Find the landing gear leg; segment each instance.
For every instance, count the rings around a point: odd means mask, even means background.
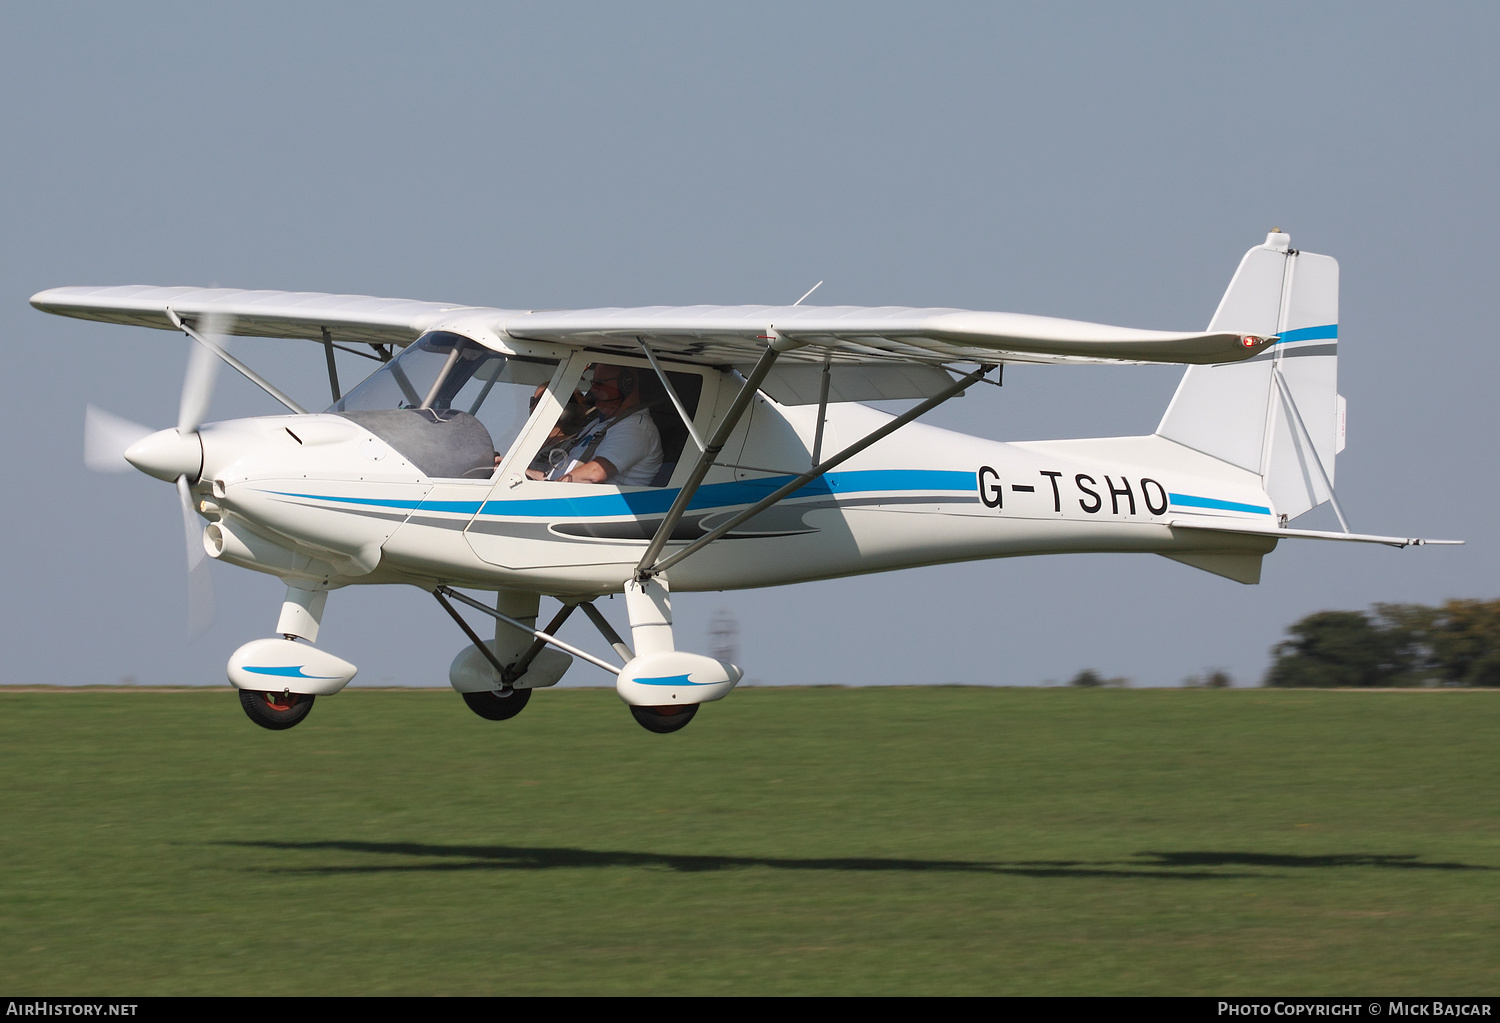
[[[311,645],[316,639],[327,597],[327,590],[309,590],[289,585],[276,628],[282,638],[255,641],[243,647],[231,658],[229,675],[238,692],[241,706],[252,722],[271,730],[283,730],[299,724],[311,711],[316,696],[308,692],[294,692],[285,687],[278,691],[269,687],[285,679],[288,686],[294,678],[303,686],[310,680],[337,683],[324,688],[323,692],[336,692],[354,675],[354,667],[314,648],[294,641],[300,639]]]
[[[626,584],[625,593],[636,657],[674,651],[670,594],[664,575],[642,581],[632,580]],[[684,728],[696,715],[698,703],[674,703],[654,706],[630,705],[630,711],[637,723],[653,733],[668,734]]]
[[[458,654],[450,668],[450,681],[472,711],[489,720],[505,720],[517,715],[529,701],[532,688],[555,684],[572,661],[568,655],[544,649],[547,644],[534,638],[540,598],[538,594],[505,590],[498,591],[495,611],[490,611],[471,599],[441,586],[433,594],[471,641],[471,646]],[[447,600],[449,596],[495,616],[495,641],[485,642]],[[566,604],[545,630],[554,633],[574,610],[574,605]]]

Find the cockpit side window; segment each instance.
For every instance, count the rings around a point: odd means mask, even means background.
[[[348,417],[378,435],[430,477],[485,479],[492,474],[498,458],[519,434],[530,414],[533,394],[551,380],[559,364],[554,360],[503,354],[455,332],[437,331],[423,335],[328,410]]]
[[[666,486],[682,454],[689,432],[657,374],[650,368],[623,362],[601,361],[587,366],[577,386],[565,402],[562,414],[526,473],[533,479],[575,483],[607,483],[619,486]],[[701,375],[670,371],[667,376],[690,418],[696,413],[703,386]]]

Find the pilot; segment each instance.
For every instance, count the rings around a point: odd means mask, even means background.
[[[568,450],[566,460],[547,477],[564,482],[609,483],[621,486],[646,486],[652,483],[663,462],[663,451],[658,430],[647,405],[642,402],[640,374],[635,368],[596,363],[591,386],[585,398],[593,405],[593,414]]]

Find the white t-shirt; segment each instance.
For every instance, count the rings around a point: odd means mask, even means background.
[[[589,456],[588,461],[604,459],[616,468],[617,474],[605,482],[620,486],[649,486],[662,466],[663,454],[659,432],[649,410],[642,408],[607,426],[603,438]],[[559,478],[579,465],[595,441],[603,420],[590,420],[571,448],[563,465],[551,478]]]

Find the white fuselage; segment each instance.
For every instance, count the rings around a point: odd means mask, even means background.
[[[1000,444],[912,422],[670,569],[675,591],[753,587],[981,558],[1072,552],[1266,553],[1276,539],[1177,529],[1187,523],[1271,525],[1277,516],[1257,476],[1158,436]],[[223,560],[319,587],[395,582],[574,595],[620,592],[678,491],[698,450],[689,443],[667,487],[650,488],[527,479],[524,468],[536,450],[536,421],[516,440],[491,479],[429,479],[389,444],[339,414],[240,419],[204,426],[200,509],[211,521],[205,540],[211,554]],[[810,467],[818,406],[781,406],[759,395],[703,483],[666,552],[684,545]],[[824,458],[875,430],[891,417],[859,404],[828,405],[822,451]],[[707,390],[697,418],[705,433],[731,400],[738,382],[721,372],[716,395]]]

